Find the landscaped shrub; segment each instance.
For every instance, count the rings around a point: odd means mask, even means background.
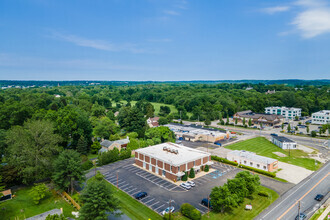
[[[131,154],[131,150],[126,149],[122,149],[119,153],[119,150],[116,148],[112,149],[114,150],[110,150],[106,152],[102,153],[98,155],[98,165],[100,165],[100,166],[115,162],[119,160],[121,160],[125,159],[130,158]]]
[[[94,166],[92,161],[88,160],[82,164],[82,169],[84,170],[88,170]]]
[[[207,165],[205,165],[204,171],[207,172],[209,171],[209,166]]]
[[[240,164],[239,167],[242,168],[249,170],[265,175],[273,178],[276,177],[276,174],[275,174],[271,172],[266,171],[251,167]]]
[[[182,176],[181,180],[183,181],[187,181],[188,179],[188,175],[186,171],[184,176]]]
[[[191,168],[189,174],[189,178],[195,178],[195,172],[193,168]]]
[[[189,218],[190,219],[195,220],[199,220],[201,219],[201,215],[200,211],[198,211],[195,207],[188,203],[184,203],[183,205],[182,203],[180,210],[182,214],[183,215]]]
[[[258,191],[258,195],[265,197],[269,197],[269,194],[268,193],[264,191],[260,191],[259,193]]]
[[[227,160],[227,159],[216,156],[211,156],[211,159],[216,161],[232,165],[236,166],[239,164],[236,162]]]

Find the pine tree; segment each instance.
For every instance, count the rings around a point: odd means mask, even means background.
[[[249,119],[248,124],[250,126],[252,126],[252,122],[250,117]]]
[[[81,154],[87,155],[88,153],[88,149],[87,142],[86,142],[84,137],[82,136],[81,135],[78,141],[77,148],[77,152],[79,152]]]
[[[243,119],[243,126],[245,126],[246,122],[245,116]]]
[[[193,168],[191,168],[189,174],[189,178],[195,178],[195,173]]]

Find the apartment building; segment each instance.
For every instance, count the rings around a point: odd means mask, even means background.
[[[330,110],[321,110],[323,111],[316,112],[312,114],[312,124],[320,124],[318,125],[325,124],[330,124]]]
[[[138,149],[135,152],[135,164],[140,167],[150,171],[156,175],[159,175],[173,181],[179,181],[184,174],[185,176],[185,171],[189,172],[192,167],[197,174],[206,164],[210,166],[214,163],[211,160],[211,154],[209,153],[186,147],[184,146],[168,142],[144,148]]]
[[[266,107],[265,109],[265,113],[268,114],[278,115],[282,115],[285,119],[290,120],[294,119],[296,116],[301,117],[301,108],[293,108],[283,107],[279,107],[275,106],[277,107]]]

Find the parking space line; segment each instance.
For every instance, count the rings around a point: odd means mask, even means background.
[[[139,190],[135,191],[129,193],[130,195],[134,195],[138,193],[139,192],[141,191]]]
[[[199,210],[201,209],[195,208],[203,214],[206,212]]]
[[[156,211],[165,205],[166,204],[162,204],[162,205],[155,209],[153,210]]]
[[[153,198],[147,202],[144,203],[146,204],[156,199],[154,198]]]
[[[118,184],[119,187],[124,186],[122,184],[126,185],[124,184],[127,182],[123,181],[122,183],[118,183]]]
[[[154,183],[159,184],[163,181],[167,181],[166,180],[159,178],[160,181],[159,182],[155,181]]]
[[[149,198],[150,197],[145,197],[141,199],[139,200],[142,201]]]
[[[151,207],[159,203],[159,201],[157,201],[157,202],[149,206]]]
[[[130,189],[132,186],[129,186],[125,188],[122,188],[123,191],[128,192],[126,190]]]
[[[155,176],[150,178],[151,181],[155,181],[159,179],[160,178],[154,175]]]
[[[119,186],[121,187],[125,187],[129,185],[130,184],[126,184],[124,185]]]
[[[138,188],[135,188],[131,189],[128,191],[126,192],[129,193],[137,189]]]
[[[175,186],[168,190],[170,190],[170,191],[177,187],[176,184]]]

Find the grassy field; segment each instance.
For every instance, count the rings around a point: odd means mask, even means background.
[[[278,147],[263,137],[259,137],[229,145],[224,147],[233,150],[244,150],[254,152],[259,155],[268,157],[276,159],[280,161],[299,166],[311,170],[317,170],[321,165],[320,161],[316,161],[317,165],[315,167],[315,160],[308,158],[303,158],[308,156],[308,154],[301,150],[290,150],[290,158],[289,155],[289,150],[284,150]],[[286,157],[280,157],[272,152],[280,152],[288,156]]]
[[[160,106],[167,106],[171,109],[171,113],[176,113],[178,112],[174,105],[167,104],[161,103],[152,102],[150,103],[154,106],[155,110],[155,115],[159,116]],[[133,106],[135,105],[137,101],[131,101],[131,105]],[[124,100],[120,102],[123,104],[125,104],[128,102]],[[187,113],[188,116],[190,117],[192,114],[191,113]],[[112,105],[114,106],[117,104],[113,102]]]
[[[268,198],[260,196],[256,194],[254,195],[254,199],[252,200],[246,198],[242,204],[238,207],[231,210],[231,212],[222,213],[218,213],[210,212],[209,215],[209,219],[207,213],[202,216],[202,220],[209,220],[207,219],[214,220],[220,219],[223,220],[239,220],[243,219],[246,220],[253,219],[266,208],[278,198],[278,194],[274,191],[265,187],[261,186],[261,191],[267,191],[270,196]],[[245,210],[245,205],[251,203],[253,209],[248,211],[249,210]]]
[[[0,211],[1,219],[23,219],[34,216],[53,209],[58,209],[63,208],[64,213],[65,217],[73,217],[71,212],[76,210],[72,206],[65,201],[59,196],[50,192],[47,193],[46,197],[42,199],[38,205],[34,204],[33,200],[29,194],[31,187],[27,187],[12,192],[16,195],[13,199],[0,203]]]
[[[121,211],[133,220],[148,219],[155,220],[159,219],[160,220],[163,218],[161,216],[146,206],[134,199],[130,196],[119,189],[117,192],[117,188],[112,185],[109,183],[107,184],[110,184],[112,188],[115,192],[114,196],[118,199],[120,203]]]

